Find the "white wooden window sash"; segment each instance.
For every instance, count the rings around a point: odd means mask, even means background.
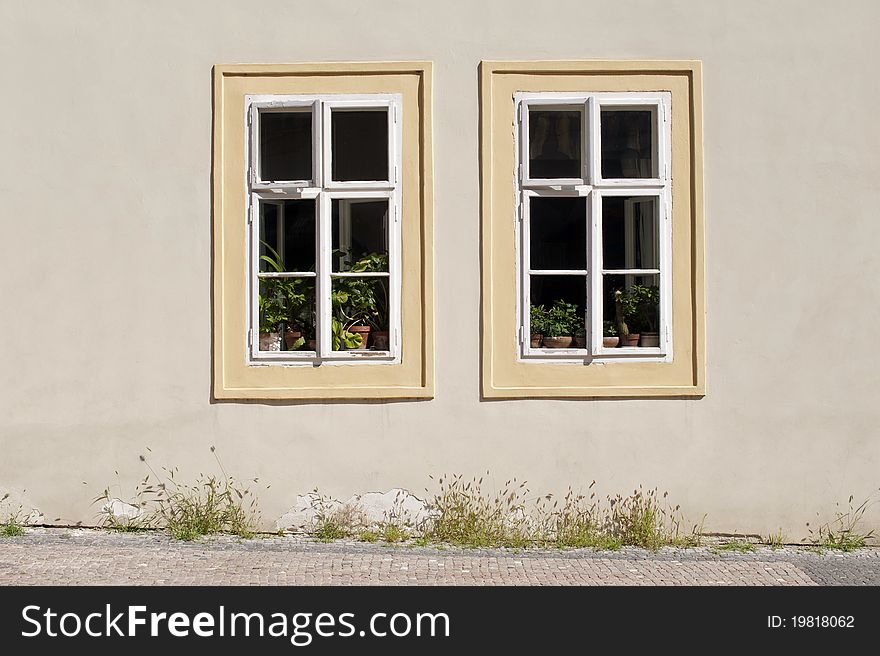
[[[247,149],[247,214],[248,230],[247,351],[250,364],[308,365],[337,364],[396,364],[401,360],[401,124],[402,100],[399,94],[324,94],[320,95],[250,95],[245,98]],[[389,349],[385,351],[350,350],[333,352],[331,327],[332,311],[330,294],[333,280],[345,277],[385,277],[389,279]],[[316,350],[259,351],[259,280],[271,277],[313,278],[315,282],[316,310]],[[331,112],[335,109],[374,109],[387,108],[388,124],[388,180],[370,181],[332,181]],[[337,199],[368,200],[387,200],[388,272],[332,272],[332,201]],[[315,199],[316,224],[315,271],[259,272],[260,240],[260,204],[295,199]],[[312,117],[312,178],[308,180],[275,181],[262,179],[260,172],[260,119],[262,112],[309,111]]]
[[[516,131],[516,206],[518,313],[518,341],[520,358],[525,361],[586,364],[596,361],[670,361],[672,357],[671,210],[671,129],[670,122],[671,94],[667,92],[602,93],[580,94],[563,92],[529,93],[522,92],[514,97],[518,127]],[[533,197],[583,197],[586,203],[587,237],[587,268],[583,270],[531,270],[530,241],[530,202]],[[659,347],[603,347],[603,321],[615,318],[603,316],[603,277],[610,274],[627,276],[658,275],[660,292]],[[585,278],[586,294],[586,348],[531,348],[530,340],[531,275],[581,276]],[[659,267],[655,269],[607,269],[603,267],[602,236],[602,198],[611,196],[633,197],[625,207],[625,230],[632,230],[633,203],[645,198],[654,198]],[[651,110],[656,136],[653,155],[653,178],[603,178],[601,168],[601,112],[603,108],[618,110]],[[544,179],[532,177],[529,169],[529,111],[534,110],[578,110],[581,114],[581,177]]]

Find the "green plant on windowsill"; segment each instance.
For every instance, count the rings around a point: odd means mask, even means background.
[[[544,346],[550,348],[565,348],[571,346],[573,336],[582,324],[583,320],[579,315],[577,306],[557,298],[547,312],[544,325]]]
[[[294,332],[294,327],[313,325],[313,321],[309,321],[314,303],[313,289],[303,278],[261,278],[258,302],[260,315],[260,333],[265,334],[285,331]],[[265,242],[261,243],[270,254],[260,256],[260,260],[266,263],[275,273],[281,273],[286,270],[282,259],[278,252]],[[301,334],[288,344],[288,350],[298,350],[305,344],[307,338]]]
[[[605,320],[603,323],[603,348],[613,348],[619,346],[619,340],[617,327],[613,321]]]
[[[628,289],[618,288],[613,291],[615,311],[615,320],[617,333],[623,346],[629,346],[631,331],[629,325],[635,317],[637,312],[637,302]],[[634,339],[637,343],[637,334]]]
[[[546,328],[546,321],[547,311],[543,304],[539,305],[530,305],[530,344],[531,348],[539,348],[542,344]]]
[[[644,332],[654,336],[652,346],[659,346],[659,340],[656,336],[658,324],[659,290],[658,286],[649,286],[634,284],[626,288],[619,288],[614,290],[615,314],[615,321],[622,346],[638,346],[640,334]]]
[[[333,350],[364,348],[371,331],[376,331],[377,337],[384,336],[385,341],[379,345],[387,348],[388,314],[388,295],[386,287],[380,277],[346,277],[335,279],[332,295],[333,319]],[[388,254],[369,253],[362,256],[349,267],[349,273],[388,272]]]
[[[659,288],[655,286],[633,285],[630,290],[636,301],[636,323],[640,333],[658,333]]]

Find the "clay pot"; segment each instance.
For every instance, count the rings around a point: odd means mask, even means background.
[[[640,337],[639,333],[629,333],[628,335],[620,337],[621,347],[633,347],[638,346]]]
[[[362,340],[360,346],[352,350],[365,350],[367,347],[371,329],[370,325],[354,325],[348,328],[349,332],[355,333],[360,335]]]
[[[572,344],[573,338],[569,336],[552,337],[544,336],[543,343],[544,347],[549,348],[569,348]]]
[[[372,333],[373,341],[372,345],[375,350],[382,351],[388,351],[390,344],[388,331],[376,331]]]
[[[603,336],[603,348],[615,348],[619,345],[620,339],[618,336]]]
[[[655,332],[642,332],[640,336],[638,344],[641,347],[659,347],[659,333]]]
[[[259,332],[259,351],[280,351],[280,333],[276,332]]]
[[[540,333],[532,333],[530,337],[530,348],[540,348],[542,344],[543,339],[543,335]]]
[[[584,349],[586,346],[586,336],[574,336],[573,341],[574,347],[580,349]]]
[[[301,337],[302,337],[302,333],[299,331],[287,331],[285,334],[285,342],[287,350],[293,350],[295,342]]]

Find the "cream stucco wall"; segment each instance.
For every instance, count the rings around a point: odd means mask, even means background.
[[[880,365],[870,336],[880,321],[879,121],[880,89],[876,83],[880,6],[871,0],[834,5],[820,2],[510,2],[244,2],[5,2],[0,3],[0,305],[0,488],[14,490],[51,520],[94,522],[93,498],[117,477],[127,487],[146,474],[137,456],[149,445],[153,462],[195,472],[211,468],[209,445],[216,445],[229,470],[272,484],[261,496],[264,517],[270,522],[292,504],[295,495],[317,486],[335,496],[399,486],[421,491],[432,473],[489,471],[499,483],[514,475],[543,490],[598,481],[604,491],[626,491],[639,484],[666,489],[692,519],[707,514],[707,530],[762,533],[781,528],[792,538],[803,538],[817,511],[828,517],[851,494],[863,499],[880,487]],[[480,240],[478,66],[481,59],[588,59],[702,59],[704,88],[708,338],[708,396],[700,399],[480,401]],[[434,126],[436,382],[434,401],[369,402],[211,402],[211,68],[215,63],[425,59],[434,62]],[[877,506],[868,521],[880,529]]]

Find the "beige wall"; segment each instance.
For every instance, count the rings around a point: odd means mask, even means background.
[[[193,472],[210,468],[209,445],[215,444],[231,471],[273,485],[261,498],[265,517],[271,521],[291,505],[295,494],[317,487],[335,496],[399,486],[421,491],[432,473],[490,471],[498,482],[515,475],[544,490],[599,481],[604,491],[626,491],[639,483],[666,489],[693,519],[706,513],[708,530],[764,533],[782,527],[791,538],[802,538],[816,511],[829,516],[851,493],[862,499],[880,486],[880,376],[872,332],[879,324],[880,180],[876,28],[880,14],[876,2],[599,2],[486,2],[285,2],[107,2],[3,2],[0,6],[0,214],[3,228],[0,243],[0,487],[24,494],[49,519],[95,521],[91,499],[119,476],[126,488],[145,473],[137,457],[149,445],[153,461]],[[709,394],[702,400],[554,401],[479,401],[479,256],[478,63],[482,59],[702,59],[704,78]],[[211,68],[214,63],[408,59],[433,60],[436,227],[436,400],[424,402],[362,403],[211,403],[210,230]],[[869,521],[880,529],[877,506]]]

